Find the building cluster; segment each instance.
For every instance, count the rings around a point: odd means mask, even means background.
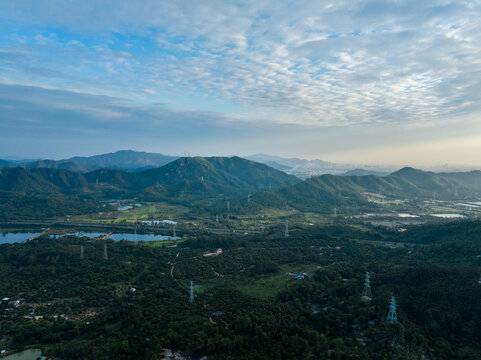
[[[309,278],[310,276],[310,274],[302,272],[296,275],[295,273],[289,272],[288,271],[287,275],[292,276],[293,276],[295,280],[299,280]]]
[[[141,221],[142,226],[143,225],[152,226],[158,225],[177,225],[178,223],[178,222],[171,220],[145,220]]]
[[[2,298],[2,302],[6,303],[11,307],[16,308],[20,305],[23,300],[10,300],[10,298],[6,297]],[[5,308],[6,311],[8,311],[12,308]]]
[[[208,251],[204,252],[203,256],[207,257],[210,256],[217,256],[223,254],[223,250],[220,248],[219,248],[215,251]]]
[[[169,349],[163,349],[162,353],[161,354],[160,360],[207,360],[207,356],[203,356],[187,357],[183,356],[180,352],[176,351],[173,351]]]

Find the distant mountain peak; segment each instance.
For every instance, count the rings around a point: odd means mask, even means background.
[[[430,173],[433,174],[430,172],[424,171],[419,169],[407,166],[406,166],[392,173],[392,175],[401,175],[420,174],[426,174]]]
[[[44,168],[61,169],[84,173],[104,168],[136,172],[152,168],[160,167],[178,158],[179,157],[153,153],[143,152],[139,152],[131,150],[120,150],[115,152],[85,157],[79,156],[61,160],[42,160],[23,163],[18,165],[29,169],[38,168]],[[0,167],[11,167],[11,164],[2,164],[0,161]]]

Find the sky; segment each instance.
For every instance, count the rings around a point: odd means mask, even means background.
[[[301,1],[265,0],[261,1],[61,0],[0,0],[0,157],[61,159],[77,155],[85,156],[125,149],[177,155],[247,155],[258,153],[350,163],[409,165],[415,166],[445,164],[481,167],[481,1],[419,1]]]

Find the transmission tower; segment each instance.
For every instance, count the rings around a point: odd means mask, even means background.
[[[386,321],[387,322],[392,324],[397,323],[398,323],[398,319],[396,310],[397,308],[397,304],[394,296],[392,296],[390,304],[390,306]]]
[[[175,239],[176,235],[176,228],[174,223],[173,228],[173,236]]]
[[[286,238],[289,237],[289,230],[288,225],[288,221],[286,218],[285,227],[285,236]]]
[[[194,282],[190,281],[190,294],[189,301],[190,303],[194,303],[194,298],[193,283]]]
[[[80,247],[80,259],[84,259],[84,249],[82,244]]]
[[[366,274],[363,291],[362,293],[362,297],[371,300],[372,298],[372,293],[370,283],[370,277],[369,272],[366,272]]]
[[[104,246],[104,259],[107,260],[108,260],[108,258],[107,247],[105,243]]]

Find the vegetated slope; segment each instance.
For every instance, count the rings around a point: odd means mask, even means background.
[[[481,189],[481,171],[475,170],[476,171],[462,172],[441,173],[437,173],[438,176],[448,179],[454,180],[466,186],[475,188],[477,190]]]
[[[368,202],[366,193],[372,193],[381,194],[392,198],[411,199],[431,199],[436,192],[436,199],[457,199],[479,195],[474,187],[467,186],[468,182],[463,183],[455,179],[454,175],[450,178],[411,168],[404,168],[396,172],[384,177],[374,175],[358,176],[346,176],[324,175],[313,177],[290,187],[258,193],[253,198],[251,208],[256,204],[261,207],[269,206],[276,207],[283,207],[288,206],[304,211],[319,211],[323,212],[330,211],[335,207],[358,207],[367,206]]]
[[[177,157],[153,153],[142,152],[138,152],[130,150],[117,151],[117,152],[86,157],[75,157],[63,160],[45,160],[35,161],[23,164],[22,166],[29,169],[36,168],[49,168],[62,169],[79,172],[87,172],[105,168],[112,169],[136,172],[151,168],[160,167],[178,158]]]
[[[13,167],[18,166],[12,162],[6,160],[0,159],[0,169],[3,168]]]
[[[26,194],[11,192],[0,191],[0,218],[2,221],[6,220],[35,219],[48,218],[60,216],[84,214],[106,210],[99,202],[75,196],[68,196],[56,194]]]
[[[173,197],[187,197],[191,196],[202,197],[240,196],[270,188],[278,188],[292,185],[301,181],[294,176],[289,175],[265,165],[238,157],[189,157],[178,159],[160,168],[148,170],[137,174],[137,183],[144,187],[145,194],[155,195],[166,193]]]
[[[339,175],[344,176],[363,176],[370,175],[385,176],[389,175],[389,172],[385,172],[372,170],[364,169],[353,169]]]
[[[25,169],[20,167],[0,170],[0,190],[25,194],[31,194],[96,195],[96,197],[117,195],[142,196],[148,198],[193,198],[246,195],[267,188],[277,188],[291,185],[300,181],[295,177],[261,164],[237,157],[228,158],[216,157],[206,158],[196,157],[194,158],[181,158],[162,167],[137,173],[130,173],[122,171],[105,169],[97,170],[86,174],[56,169]]]
[[[84,175],[79,173],[64,170],[50,169],[26,169],[19,167],[14,168],[0,169],[0,190],[25,194],[71,194],[83,192],[90,187]]]

